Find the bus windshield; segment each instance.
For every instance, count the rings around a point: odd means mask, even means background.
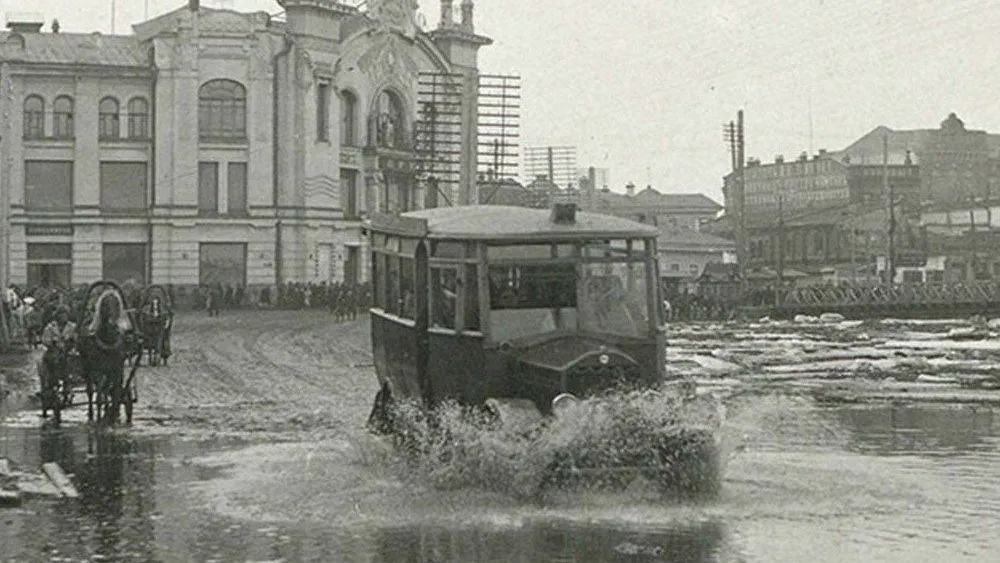
[[[490,292],[490,333],[493,339],[501,342],[559,331],[576,331],[604,333],[626,336],[646,336],[649,331],[649,310],[646,289],[646,264],[641,262],[623,262],[543,263],[491,265],[489,270]]]

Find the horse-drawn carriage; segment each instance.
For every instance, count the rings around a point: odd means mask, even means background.
[[[173,305],[165,288],[155,284],[144,287],[138,294],[135,305],[138,323],[137,327],[142,334],[143,352],[147,354],[149,365],[156,366],[161,362],[166,365],[171,354],[170,339],[173,322]]]
[[[143,337],[139,330],[136,310],[127,308],[125,292],[115,282],[101,280],[89,285],[76,302],[76,310],[68,314],[76,323],[72,334],[59,339],[57,347],[48,352],[52,359],[39,365],[43,415],[52,408],[55,420],[60,421],[62,407],[70,405],[74,387],[85,386],[88,401],[88,420],[106,420],[111,423],[117,422],[121,406],[125,407],[126,421],[131,422],[134,403],[137,399],[134,378],[143,353]],[[125,373],[126,362],[130,364],[129,373]]]

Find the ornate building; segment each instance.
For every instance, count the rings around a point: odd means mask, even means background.
[[[104,277],[174,284],[184,288],[204,283],[262,286],[289,281],[363,280],[367,270],[360,220],[373,211],[405,211],[445,200],[459,204],[476,200],[477,50],[492,41],[474,33],[472,0],[463,0],[456,18],[451,0],[441,0],[441,24],[430,33],[420,29],[415,0],[368,0],[366,12],[333,0],[279,0],[284,17],[206,8],[191,0],[188,5],[134,26],[131,36],[43,32],[41,22],[12,22],[0,36],[0,186],[5,199],[4,284],[79,284]],[[436,171],[455,180],[443,185],[421,174],[427,159],[416,132],[421,110],[421,76],[448,77],[456,117],[442,125],[460,140],[459,156],[445,163],[435,158]]]

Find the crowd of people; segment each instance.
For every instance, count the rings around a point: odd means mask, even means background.
[[[315,309],[326,310],[333,314],[340,320],[354,319],[370,307],[372,296],[371,283],[330,282],[325,282],[315,283],[286,282],[274,288],[266,286],[254,291],[248,291],[245,286],[219,283],[201,286],[197,294],[197,306],[207,311],[210,316],[217,316],[222,309],[265,308],[290,310],[301,309]],[[172,302],[174,302],[173,289],[168,286]]]

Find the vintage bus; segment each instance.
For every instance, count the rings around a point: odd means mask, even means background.
[[[396,215],[376,215],[369,221],[373,290],[371,317],[373,357],[380,388],[372,412],[372,421],[384,419],[393,400],[415,399],[430,407],[447,398],[469,405],[485,404],[488,399],[528,400],[543,414],[551,412],[554,398],[569,396],[581,397],[614,386],[653,386],[665,379],[665,340],[658,295],[656,245],[658,230],[651,226],[616,217],[577,211],[574,204],[556,204],[551,210],[487,205],[427,209]]]

